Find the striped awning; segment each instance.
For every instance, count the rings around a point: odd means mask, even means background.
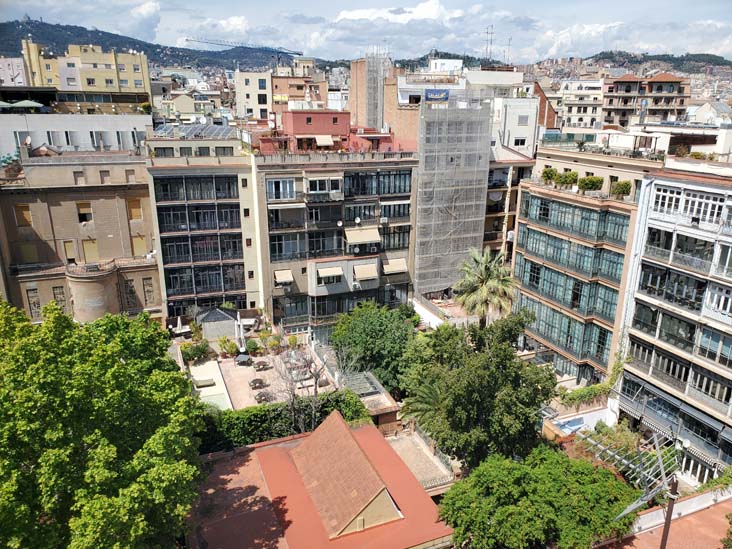
[[[368,264],[354,265],[354,278],[359,281],[373,279],[377,279],[379,275],[378,274],[377,265],[374,263],[370,263]]]

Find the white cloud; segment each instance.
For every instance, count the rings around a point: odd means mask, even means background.
[[[413,7],[403,8],[365,8],[341,11],[335,19],[335,23],[345,20],[367,20],[371,21],[380,20],[403,24],[416,20],[447,20],[463,16],[463,10],[450,10],[444,7],[439,0],[427,0]]]
[[[115,30],[121,33],[137,38],[148,41],[153,41],[157,33],[157,28],[160,22],[160,5],[157,1],[149,0],[142,3],[132,6],[129,12],[129,17],[125,17],[120,19]]]

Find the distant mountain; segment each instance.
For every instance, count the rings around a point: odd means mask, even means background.
[[[105,51],[114,48],[121,50],[143,51],[154,64],[188,66],[199,68],[208,66],[235,69],[238,65],[243,69],[250,69],[271,66],[277,53],[265,48],[236,47],[220,51],[214,51],[164,46],[108,32],[71,25],[52,24],[34,20],[0,22],[0,56],[17,57],[21,55],[21,40],[30,34],[34,40],[47,46],[55,53],[63,55],[69,44],[92,44],[102,46]],[[289,61],[292,56],[285,54],[280,54],[281,61]]]
[[[609,63],[615,66],[633,68],[647,63],[660,65],[669,70],[674,70],[689,73],[703,72],[708,66],[725,67],[732,67],[732,61],[717,55],[709,54],[686,54],[677,56],[668,54],[659,54],[635,53],[623,51],[604,51],[587,58],[592,61]]]
[[[394,62],[402,67],[409,69],[414,69],[428,66],[428,61],[430,57],[434,57],[444,59],[458,59],[462,60],[465,67],[478,67],[485,62],[485,59],[463,54],[459,54],[434,50],[418,58],[404,59],[398,59]],[[499,66],[505,63],[493,59],[490,64]]]

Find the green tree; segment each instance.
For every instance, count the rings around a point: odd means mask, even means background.
[[[398,380],[401,355],[413,336],[414,328],[412,323],[401,311],[378,305],[371,300],[360,304],[348,314],[340,315],[334,327],[331,341],[336,351],[347,351],[350,356],[357,357],[357,368],[362,371],[369,370],[374,373],[388,391],[397,391],[399,385]]]
[[[433,360],[437,353],[431,352],[429,339],[422,359],[428,362],[420,366],[416,373],[402,376],[410,382],[410,397],[405,399],[405,413],[414,417],[434,438],[441,448],[463,460],[470,466],[475,466],[491,453],[497,452],[506,455],[525,454],[538,442],[539,409],[554,396],[555,377],[551,367],[525,363],[516,356],[514,345],[524,327],[534,319],[531,313],[523,311],[497,320],[486,328],[471,327],[468,331],[472,349],[448,330],[437,341],[436,349],[443,349],[444,355],[440,360]],[[441,344],[451,341],[455,356],[449,355],[449,347]]]
[[[486,248],[482,253],[476,249],[470,249],[469,254],[469,259],[464,262],[461,268],[461,279],[454,285],[454,289],[457,294],[457,300],[469,314],[479,316],[481,328],[486,325],[488,317],[500,316],[510,312],[512,302],[513,290],[515,283],[509,268],[505,264],[505,259],[502,252],[492,257],[490,249]]]
[[[0,505],[0,547],[170,547],[183,527],[184,519],[197,494],[198,473],[196,432],[201,429],[201,407],[191,393],[191,386],[174,361],[167,356],[168,335],[145,314],[133,319],[123,316],[108,316],[81,327],[53,304],[43,307],[44,321],[35,326],[5,302],[0,302]]]
[[[625,507],[639,496],[640,492],[616,478],[612,472],[582,459],[571,459],[565,454],[543,444],[534,449],[522,463],[499,455],[491,455],[464,480],[457,483],[445,494],[441,507],[441,515],[454,529],[454,540],[457,547],[468,546],[474,549],[537,548],[554,545],[559,549],[582,549],[590,547],[596,542],[627,533],[635,517],[633,512],[619,520],[615,520]]]

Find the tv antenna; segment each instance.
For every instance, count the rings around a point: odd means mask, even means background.
[[[492,24],[488,27],[486,27],[486,47],[485,51],[486,63],[489,64],[491,63],[492,51],[493,42],[494,34],[494,28]]]

